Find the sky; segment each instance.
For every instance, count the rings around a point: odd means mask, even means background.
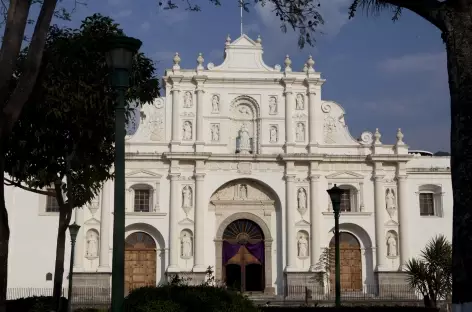
[[[249,13],[243,12],[244,33],[254,39],[261,35],[265,63],[270,66],[283,63],[286,54],[290,55],[294,70],[301,71],[309,55],[313,56],[316,71],[320,72],[326,81],[322,89],[322,99],[335,101],[346,109],[345,120],[353,137],[359,137],[362,131],[374,131],[378,128],[382,135],[382,143],[394,144],[397,129],[401,128],[404,135],[404,141],[413,149],[433,151],[450,151],[450,99],[448,91],[445,47],[436,28],[413,13],[404,11],[399,21],[393,22],[388,11],[376,16],[368,16],[359,12],[354,19],[348,20],[348,8],[352,0],[320,0],[320,10],[325,21],[316,37],[315,47],[307,46],[300,50],[297,44],[299,34],[289,29],[287,33],[281,33],[280,22],[272,11],[270,6],[253,5],[254,1],[250,0]],[[205,64],[212,61],[216,65],[222,63],[225,39],[228,33],[234,41],[240,34],[240,10],[237,0],[224,0],[221,7],[216,7],[207,0],[189,0],[201,6],[202,12],[184,11],[186,0],[174,0],[182,8],[166,11],[159,7],[158,0],[86,0],[86,5],[77,5],[70,22],[55,20],[57,24],[76,28],[85,17],[97,12],[111,17],[124,29],[126,34],[140,39],[143,43],[141,50],[150,58],[156,61],[159,76],[163,75],[165,69],[171,67],[174,53],[179,51],[182,68],[195,68],[198,53],[203,53]],[[73,0],[63,0],[61,6],[71,7]]]

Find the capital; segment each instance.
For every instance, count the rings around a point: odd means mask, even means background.
[[[309,178],[310,178],[310,181],[314,182],[319,180],[320,176],[321,175],[315,174],[311,174]]]
[[[203,181],[206,174],[204,173],[195,173],[194,176],[195,180],[198,181]]]
[[[169,174],[169,178],[171,181],[175,181],[178,180],[179,176],[180,178],[180,173],[171,173]]]
[[[404,181],[409,177],[406,175],[399,175],[401,176],[397,176],[396,179],[399,181]]]
[[[288,175],[286,173],[285,177],[284,177],[287,182],[293,182],[295,179],[295,175],[290,175],[292,174]]]
[[[374,178],[375,182],[382,182],[384,178],[384,175],[375,175]]]

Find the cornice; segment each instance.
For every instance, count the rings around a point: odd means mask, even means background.
[[[407,162],[414,158],[414,155],[405,154],[401,155],[395,154],[372,154],[367,157],[367,159],[373,162]]]

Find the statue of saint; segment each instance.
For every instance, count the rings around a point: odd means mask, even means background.
[[[216,125],[212,125],[211,132],[211,140],[216,142],[219,141],[219,126],[215,124]]]
[[[304,98],[302,94],[297,94],[296,99],[296,109],[299,110],[303,110],[304,108]]]
[[[98,255],[98,234],[94,231],[89,231],[87,237],[87,245],[86,256],[89,257],[97,257]]]
[[[386,200],[387,209],[395,209],[395,197],[394,193],[392,189],[387,189]]]
[[[390,235],[387,240],[387,248],[388,246],[387,252],[388,256],[395,257],[397,256],[397,242],[394,236],[392,235]]]
[[[212,100],[212,112],[215,113],[219,112],[219,97],[217,95],[213,95]]]
[[[305,139],[305,132],[304,125],[302,123],[298,123],[296,129],[296,140],[299,141],[304,141]]]
[[[269,114],[275,115],[276,113],[277,115],[277,99],[275,97],[271,97],[269,100]]]
[[[301,209],[306,209],[306,194],[304,189],[302,188],[300,188],[298,192],[298,208]]]
[[[247,192],[247,186],[243,184],[241,184],[240,187],[240,197],[244,199],[246,199],[248,195]]]
[[[273,127],[270,128],[270,142],[277,142],[277,128],[273,126]]]
[[[191,187],[187,185],[187,186],[184,187],[182,191],[182,206],[183,208],[187,208],[192,207],[192,192]]]
[[[308,255],[308,241],[304,235],[302,235],[299,237],[298,244],[298,256],[301,257],[307,257]]]
[[[182,239],[182,257],[191,257],[192,255],[192,240],[188,233],[184,233]]]
[[[192,94],[190,92],[186,92],[184,98],[184,107],[187,108],[191,108],[192,106]]]
[[[239,132],[240,144],[240,150],[243,151],[250,151],[250,142],[249,131],[246,125],[247,124],[243,124]]]
[[[186,140],[191,140],[192,138],[192,127],[190,122],[189,121],[185,121],[183,127],[183,139]]]

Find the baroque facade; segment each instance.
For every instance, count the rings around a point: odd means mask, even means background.
[[[234,41],[227,37],[224,62],[219,67],[209,62],[205,67],[203,56],[198,54],[196,69],[181,69],[179,55],[175,54],[173,67],[164,73],[165,96],[140,109],[136,131],[126,137],[126,288],[164,282],[169,275],[180,273],[198,282],[203,280],[208,266],[213,266],[216,279],[243,290],[282,295],[287,286],[315,286],[314,276],[326,271],[325,288],[332,283],[332,267],[323,260],[329,247],[333,246],[333,213],[327,190],[336,184],[344,190],[341,207],[342,287],[345,291],[359,291],[370,285],[404,284],[404,262],[415,256],[434,235],[442,233],[451,238],[452,228],[452,193],[448,158],[412,153],[403,140],[403,133],[398,129],[395,145],[382,144],[381,131],[363,132],[358,140],[352,137],[345,122],[343,108],[335,102],[322,100],[321,92],[324,81],[314,67],[311,55],[300,72],[294,71],[288,55],[283,66],[268,67],[263,61],[261,39],[253,40],[243,35]],[[9,287],[52,287],[58,214],[55,199],[9,187],[6,197],[12,231],[9,270]],[[76,286],[108,286],[110,281],[113,213],[113,181],[107,181],[99,197],[88,206],[76,210],[74,219],[81,227],[77,240],[74,273]]]

